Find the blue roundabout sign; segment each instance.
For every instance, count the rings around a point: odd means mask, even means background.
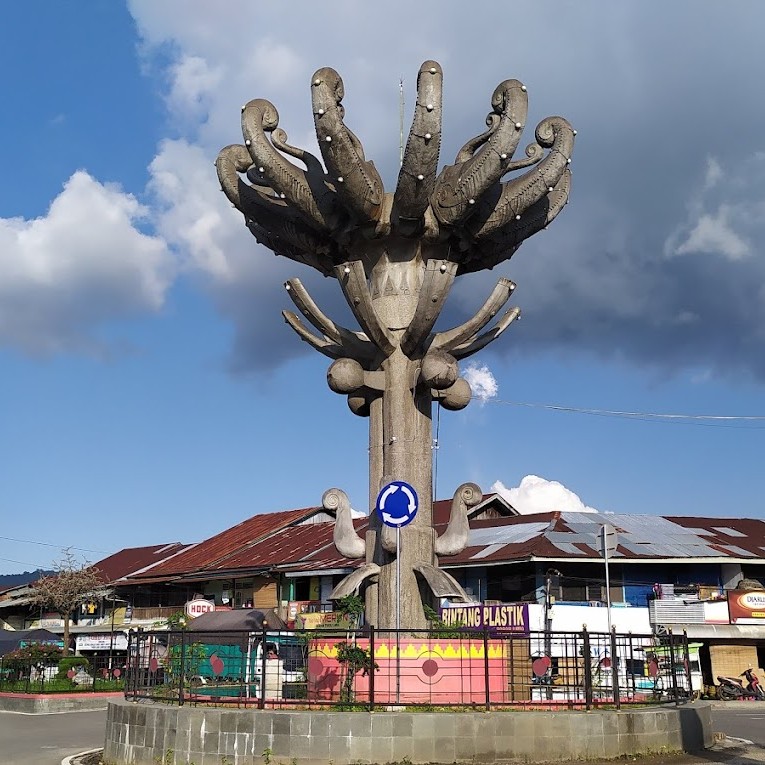
[[[375,508],[378,515],[384,524],[389,527],[398,528],[405,526],[413,520],[419,507],[419,501],[415,489],[407,483],[402,481],[393,481],[384,486],[378,495]]]

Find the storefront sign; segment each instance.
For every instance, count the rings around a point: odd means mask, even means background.
[[[731,624],[765,624],[765,590],[733,590],[728,592],[728,607]]]
[[[197,598],[186,603],[185,608],[185,612],[189,617],[194,618],[202,614],[215,611],[215,605],[213,601]]]
[[[28,646],[41,645],[53,645],[63,649],[64,644],[62,639],[34,639],[29,641],[23,640],[19,641],[19,648],[23,648]]]
[[[126,651],[128,646],[128,640],[127,635],[123,632],[117,632],[113,633],[104,633],[81,635],[76,635],[76,649],[79,651],[85,650],[90,651],[107,651],[111,650],[120,651]]]
[[[336,627],[346,629],[350,629],[350,622],[346,616],[339,612],[314,612],[298,614],[295,621],[295,628],[300,629],[310,629]]]
[[[450,627],[461,627],[481,630],[485,628],[492,633],[499,632],[529,635],[529,617],[528,604],[507,604],[450,606],[442,608],[440,614],[445,626]]]

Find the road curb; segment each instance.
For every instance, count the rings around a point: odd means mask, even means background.
[[[99,747],[94,749],[87,750],[67,757],[62,760],[61,765],[76,765],[77,761],[81,758],[87,755],[97,752],[102,752],[103,748]]]

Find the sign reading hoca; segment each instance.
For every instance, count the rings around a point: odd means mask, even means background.
[[[446,627],[487,630],[494,632],[511,632],[517,634],[529,635],[529,621],[528,604],[505,604],[483,605],[464,605],[443,607],[440,611],[441,619]]]
[[[765,619],[765,591],[761,590],[733,590],[728,592],[727,596],[730,619],[730,623],[747,624],[762,624]]]

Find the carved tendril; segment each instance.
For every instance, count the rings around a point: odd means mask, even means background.
[[[458,263],[458,274],[489,268],[511,257],[521,242],[556,217],[568,197],[567,167],[572,153],[574,131],[562,117],[544,119],[536,129],[536,142],[527,146],[525,158],[513,160],[527,116],[527,89],[517,80],[504,80],[494,91],[487,121],[488,129],[466,143],[451,164],[436,177],[441,138],[443,70],[435,61],[425,61],[419,71],[414,116],[396,189],[387,203],[382,181],[372,161],[366,160],[361,142],[345,124],[344,85],[337,71],[327,67],[317,70],[311,81],[314,122],[326,173],[317,156],[289,144],[273,103],[257,98],[242,107],[242,130],[246,145],[225,147],[216,163],[222,188],[259,241],[283,255],[334,276],[332,266],[360,257],[358,244],[368,238],[425,236],[429,241],[442,243],[450,261]],[[504,180],[510,173],[531,167],[525,175]],[[365,269],[368,273],[375,263],[367,259]],[[306,168],[298,167],[290,158],[300,161]]]

